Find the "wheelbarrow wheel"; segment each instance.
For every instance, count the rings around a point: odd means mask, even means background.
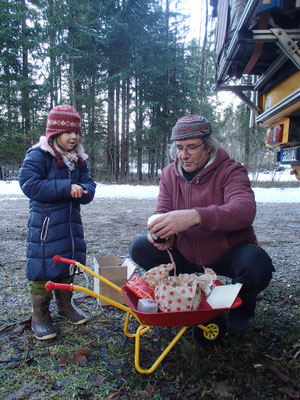
[[[225,318],[223,316],[219,316],[203,324],[201,324],[210,330],[207,332],[197,326],[194,326],[192,331],[195,341],[200,345],[213,345],[218,343],[222,340],[225,335],[227,331],[226,322]]]

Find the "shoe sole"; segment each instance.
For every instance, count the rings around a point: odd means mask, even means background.
[[[74,325],[79,325],[83,324],[88,321],[88,317],[86,318],[84,318],[78,321],[72,321],[67,317],[59,313],[58,312],[58,316],[63,319],[69,322]]]
[[[57,335],[56,333],[55,333],[51,333],[53,334],[49,334],[42,337],[38,337],[38,336],[34,334],[34,337],[38,340],[40,341],[52,339],[58,336]]]
[[[75,322],[70,321],[72,320],[68,320],[71,324],[75,325],[79,325],[83,324],[89,320],[87,318],[82,320]]]

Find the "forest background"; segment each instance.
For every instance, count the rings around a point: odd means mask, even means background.
[[[216,137],[233,158],[242,163],[251,171],[276,168],[275,151],[265,149],[265,129],[258,127],[249,129],[249,111],[244,104],[223,106],[214,90],[214,51],[215,29],[208,0],[202,0],[203,6],[199,15],[199,38],[187,40],[189,30],[186,15],[176,10],[184,8],[184,0],[0,0],[0,100],[0,179],[10,179],[16,176],[27,149],[38,141],[39,136],[44,134],[47,115],[54,106],[64,103],[72,104],[82,116],[84,145],[89,157],[89,167],[95,180],[122,182],[157,182],[160,170],[169,162],[167,152],[171,129],[178,118],[188,113],[205,115],[212,122]]]

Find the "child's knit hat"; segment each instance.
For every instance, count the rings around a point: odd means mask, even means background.
[[[74,108],[69,105],[60,105],[53,108],[50,112],[47,119],[46,132],[46,137],[48,142],[51,137],[58,134],[65,132],[79,132],[80,136],[82,134],[81,127],[81,119],[78,113]]]
[[[180,118],[176,123],[172,130],[171,140],[175,141],[187,139],[191,139],[204,137],[210,135],[212,132],[212,127],[210,122],[204,117],[197,115],[187,115]]]

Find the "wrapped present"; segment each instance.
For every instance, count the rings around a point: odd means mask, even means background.
[[[198,309],[203,295],[208,296],[214,286],[214,283],[217,277],[213,269],[205,268],[205,273],[200,275],[194,274],[180,274],[177,276],[169,276],[169,272],[174,268],[174,264],[168,264],[166,265],[161,265],[146,272],[143,276],[143,278],[149,285],[154,287],[154,301],[158,304],[160,311],[165,312],[175,311],[173,312],[188,311]]]
[[[144,279],[137,275],[134,275],[130,280],[126,282],[124,286],[136,295],[137,297],[142,299],[149,298],[153,299],[154,297],[154,290]]]

